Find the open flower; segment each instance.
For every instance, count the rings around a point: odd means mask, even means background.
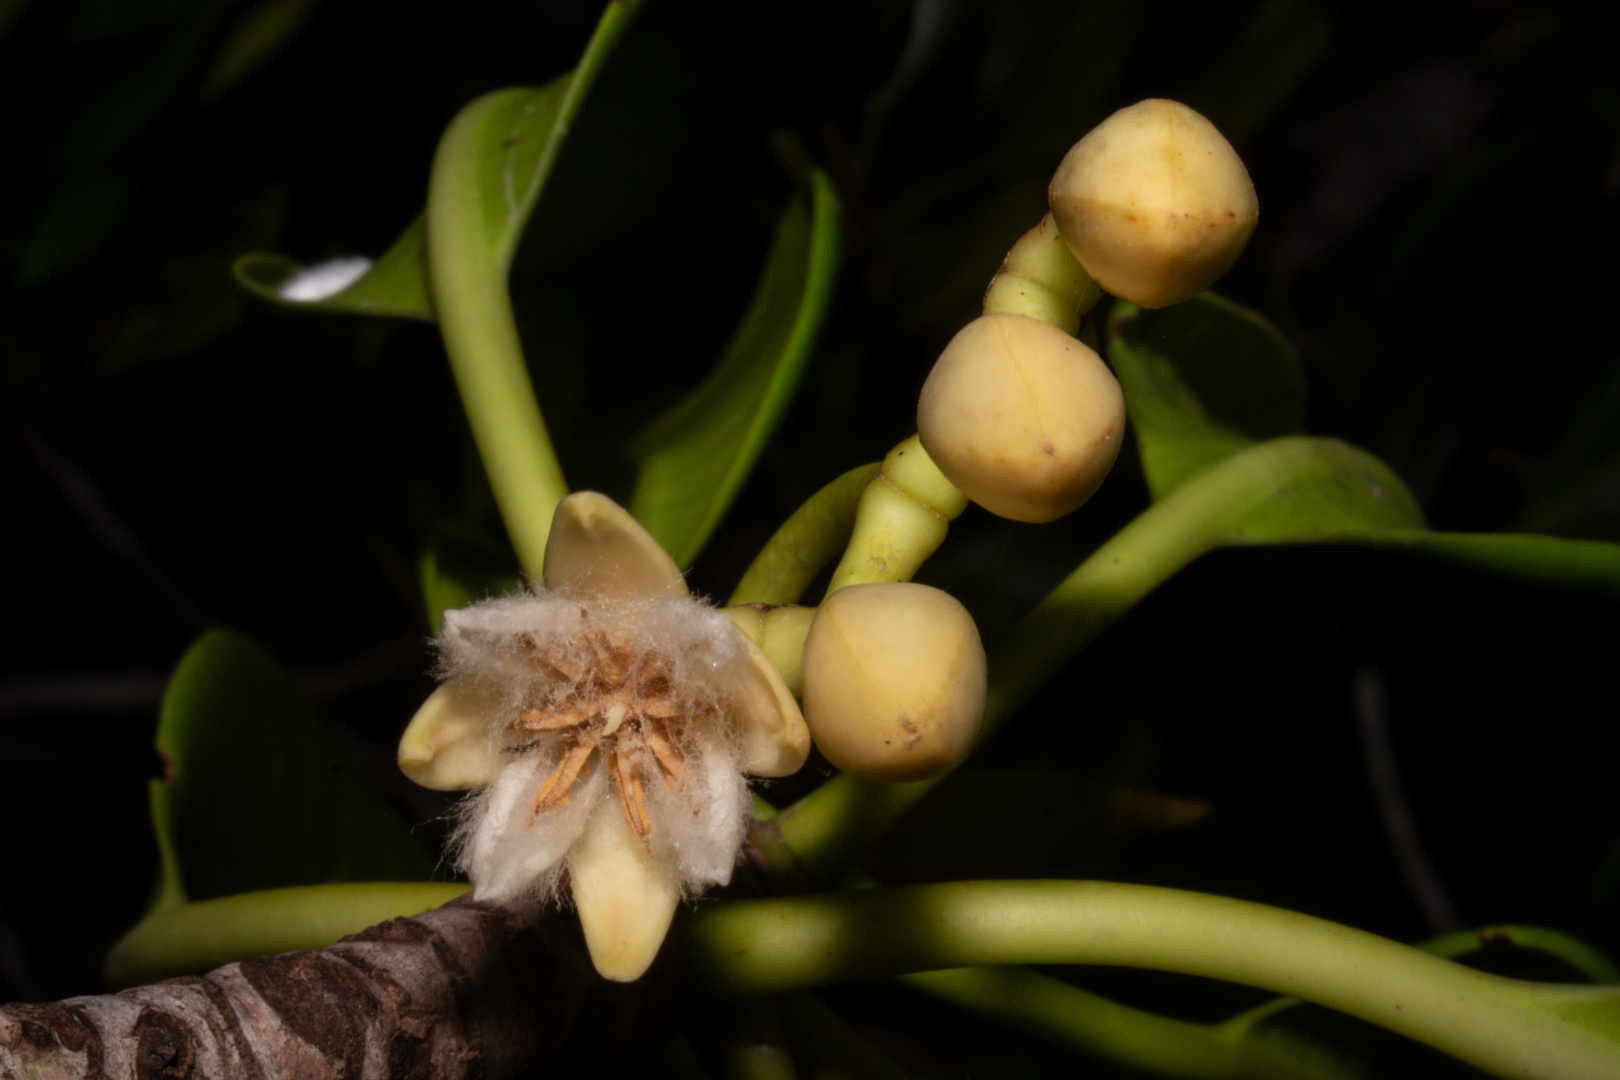
[[[781,776],[797,771],[809,753],[809,735],[793,695],[768,659],[724,614],[690,595],[676,564],[628,513],[603,495],[585,491],[565,498],[556,512],[545,555],[542,587],[447,612],[439,642],[444,683],[420,708],[400,742],[398,763],[414,781],[437,790],[482,789],[464,803],[455,841],[457,865],[468,874],[480,900],[556,894],[567,877],[595,966],[606,978],[633,981],[651,964],[682,896],[728,882],[745,834],[748,801],[744,775]]]

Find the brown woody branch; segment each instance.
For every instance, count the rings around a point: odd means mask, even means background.
[[[660,1026],[668,1013],[670,980],[662,963],[636,984],[614,984],[600,979],[590,962],[573,915],[533,904],[491,905],[462,900],[416,917],[392,920],[324,949],[237,962],[200,977],[185,977],[109,995],[0,1007],[0,1077],[4,1080],[173,1080],[210,1078],[254,1080],[495,1080],[535,1073],[583,1051],[597,1054],[632,1045],[632,1036]]]

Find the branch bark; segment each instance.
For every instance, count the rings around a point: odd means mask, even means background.
[[[532,1074],[584,1050],[594,1053],[634,1045],[633,1035],[662,1027],[670,1011],[672,981],[663,961],[636,984],[608,983],[595,973],[573,916],[536,904],[492,905],[460,900],[417,917],[391,920],[325,949],[241,961],[199,977],[184,977],[108,995],[0,1007],[0,1078],[7,1080],[177,1080],[211,1078],[254,1080],[496,1080]]]

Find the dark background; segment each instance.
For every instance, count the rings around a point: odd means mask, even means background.
[[[716,357],[747,297],[795,160],[828,169],[846,206],[839,298],[798,401],[692,580],[722,598],[763,539],[816,487],[910,434],[916,391],[943,342],[970,317],[1005,248],[1042,214],[1045,182],[1067,146],[1113,109],[1151,95],[1185,99],[1229,134],[1254,175],[1263,215],[1246,255],[1219,288],[1273,318],[1301,350],[1312,385],[1311,427],[1379,453],[1407,480],[1436,527],[1620,539],[1620,359],[1611,336],[1620,196],[1620,67],[1613,4],[1508,0],[1402,3],[973,0],[749,5],[651,0],[583,116],[520,253],[513,289],[543,404],[572,483],[626,496],[632,474],[624,443]],[[441,805],[393,775],[391,743],[431,683],[415,560],[436,534],[502,541],[431,325],[291,315],[252,306],[230,283],[229,260],[254,249],[306,259],[381,251],[418,210],[437,134],[479,92],[556,77],[578,57],[601,5],[563,0],[408,7],[351,0],[0,0],[0,535],[5,536],[5,648],[0,675],[0,790],[8,838],[0,871],[0,998],[41,999],[97,990],[100,955],[141,913],[155,878],[145,785],[159,770],[150,735],[166,672],[200,629],[224,623],[252,633],[287,665],[432,845]],[[1614,796],[1613,600],[1529,587],[1391,554],[1305,549],[1217,553],[1180,574],[1106,635],[873,858],[890,880],[1064,874],[1157,882],[1264,900],[1415,941],[1443,927],[1401,876],[1367,779],[1366,701],[1381,698],[1398,769],[1434,873],[1462,923],[1541,922],[1620,948],[1620,838]],[[923,577],[968,601],[990,641],[1147,499],[1129,450],[1099,497],[1058,526],[1014,526],[970,509]],[[868,987],[839,999],[920,1072],[1060,1070],[1057,1052],[962,1023],[956,1059],[915,1043],[916,998]],[[1182,1015],[1216,1017],[1251,998],[1193,981],[1093,971],[1081,981]],[[255,64],[227,64],[239,40],[261,41]]]

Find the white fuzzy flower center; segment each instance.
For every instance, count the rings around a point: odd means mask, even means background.
[[[734,727],[724,712],[724,687],[749,660],[728,617],[694,599],[662,596],[606,603],[555,591],[501,598],[448,614],[441,642],[447,677],[475,688],[491,702],[489,739],[507,761],[495,783],[470,802],[459,834],[461,862],[482,896],[494,899],[549,888],[600,802],[611,799],[636,838],[689,889],[726,882],[741,842],[747,804]]]

